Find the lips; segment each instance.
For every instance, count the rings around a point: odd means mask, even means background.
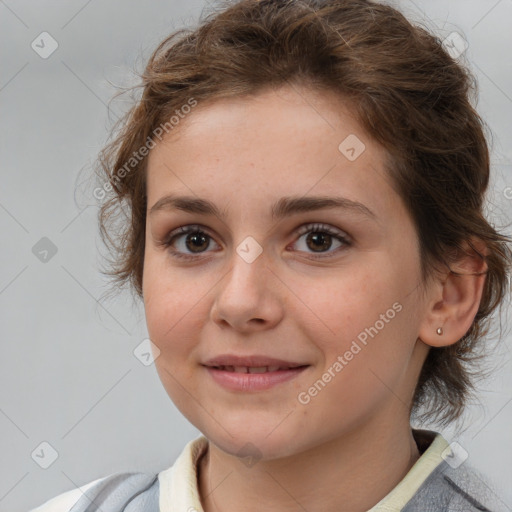
[[[269,371],[275,371],[279,369],[288,369],[308,365],[305,363],[297,362],[274,358],[262,355],[238,356],[239,355],[224,354],[210,359],[203,363],[205,366],[220,368],[230,371],[239,371],[242,373],[248,373],[245,369],[255,369],[260,371],[250,372],[249,373],[262,373],[264,367]]]
[[[263,366],[259,367],[243,366],[224,365],[220,366],[213,366],[212,368],[219,370],[241,373],[263,373],[272,372],[280,370],[288,370],[292,367],[286,366]]]
[[[257,355],[248,356],[220,355],[203,363],[212,379],[226,389],[237,392],[259,392],[267,390],[277,385],[294,379],[310,366],[309,364]]]

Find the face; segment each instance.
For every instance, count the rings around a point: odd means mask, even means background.
[[[264,458],[275,458],[296,454],[333,440],[376,420],[405,413],[402,402],[410,398],[419,369],[417,359],[419,326],[426,307],[421,288],[420,260],[416,233],[412,221],[383,168],[387,152],[366,135],[344,102],[329,93],[286,87],[247,98],[225,99],[198,106],[149,154],[147,184],[148,208],[143,277],[143,292],[149,337],[161,352],[155,363],[166,391],[183,414],[219,448],[234,455],[250,441]],[[315,202],[313,198],[332,198],[333,202]]]

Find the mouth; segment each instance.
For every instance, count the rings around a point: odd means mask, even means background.
[[[219,370],[229,372],[241,373],[260,374],[272,372],[292,370],[299,368],[304,368],[309,365],[289,366],[276,366],[278,365],[270,366],[243,366],[223,365],[218,366],[208,366],[215,370]]]
[[[244,368],[272,368],[275,372],[275,366],[278,369],[285,369],[294,368],[305,365],[305,363],[292,361],[261,355],[246,355],[246,356],[231,354],[221,354],[204,362],[203,365],[210,367],[221,367],[229,369],[231,371],[236,371],[235,368],[243,369]]]
[[[295,378],[307,369],[310,365],[261,356],[254,356],[242,357],[230,355],[223,355],[203,363],[213,381],[229,391],[248,392],[264,391]]]

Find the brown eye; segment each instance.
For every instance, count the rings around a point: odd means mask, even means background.
[[[341,231],[324,224],[308,224],[299,229],[299,238],[296,243],[299,251],[304,252],[317,253],[323,255],[313,257],[328,257],[351,245],[350,241],[345,233]],[[304,235],[307,235],[302,243],[298,243]],[[333,250],[329,250],[336,244]]]
[[[308,234],[306,239],[306,243],[308,247],[315,251],[318,249],[322,251],[328,250],[331,246],[334,238],[329,234],[316,232]]]
[[[199,226],[192,225],[190,226],[183,226],[170,233],[163,245],[168,248],[172,255],[174,257],[186,259],[194,259],[196,255],[200,255],[209,251],[207,251],[214,239]]]
[[[208,247],[209,243],[208,240],[209,236],[201,232],[196,232],[185,235],[185,241],[186,247],[193,252],[200,252]]]

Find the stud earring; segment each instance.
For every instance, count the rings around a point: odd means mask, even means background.
[[[443,334],[443,330],[442,327],[438,327],[436,331],[436,332],[438,335],[442,335]]]

